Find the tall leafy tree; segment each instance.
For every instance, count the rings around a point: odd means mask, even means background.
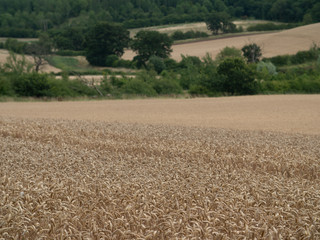
[[[235,30],[235,26],[231,21],[231,17],[225,12],[218,12],[214,11],[207,16],[205,21],[208,29],[213,32],[214,35],[216,35],[220,32],[218,31],[227,32],[231,32]]]
[[[84,33],[85,29],[84,28],[76,27],[71,27],[73,26],[55,30],[50,30],[50,35],[53,40],[56,47],[61,50],[66,50],[64,49],[73,50],[83,50],[84,37]]]
[[[231,93],[233,95],[237,95],[254,94],[257,90],[257,86],[254,80],[254,75],[250,68],[246,64],[243,59],[237,58],[228,58],[221,62],[217,69],[218,73],[222,76],[222,83],[224,91]]]
[[[137,56],[136,56],[135,60],[137,60],[139,65],[143,65],[149,60],[151,56],[156,56],[162,58],[167,58],[173,50],[171,48],[173,41],[167,34],[163,34],[156,31],[147,31],[141,30],[143,31],[138,32],[133,41],[132,42],[131,47],[133,51],[137,52]]]
[[[124,48],[128,46],[129,38],[129,31],[128,31],[120,25],[117,25],[103,22],[97,24],[89,30],[87,34],[85,39],[86,53],[86,58],[90,64],[98,66],[105,66],[107,56],[112,55],[122,56],[124,52]]]

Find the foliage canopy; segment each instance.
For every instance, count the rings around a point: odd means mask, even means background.
[[[227,58],[219,65],[217,70],[219,74],[223,76],[223,86],[225,90],[233,95],[240,95],[253,94],[257,92],[257,88],[256,84],[254,80],[253,73],[249,67],[244,61],[243,59],[235,58]]]
[[[219,32],[220,31],[224,33],[228,32],[232,32],[235,31],[236,27],[235,26],[231,21],[231,17],[225,12],[218,12],[214,11],[208,15],[205,21],[209,30],[213,32],[214,35],[217,35]]]
[[[173,50],[171,48],[173,41],[167,34],[163,34],[156,31],[147,31],[141,30],[143,31],[138,32],[135,38],[132,42],[131,47],[137,54],[135,60],[137,60],[139,65],[144,65],[150,58],[150,57],[154,56],[162,58],[167,58]]]
[[[112,24],[104,22],[102,22],[95,25],[94,27],[90,28],[85,38],[86,58],[90,64],[98,66],[106,66],[106,60],[107,56],[112,55],[122,56],[124,52],[124,48],[128,46],[129,38],[129,33],[126,29],[119,25]]]
[[[190,1],[178,0],[101,0],[11,0],[0,0],[0,36],[5,37],[36,37],[40,31],[48,31],[51,29],[62,29],[66,27],[83,26],[88,27],[93,25],[100,21],[104,21],[121,23],[128,28],[134,28],[166,24],[203,21],[207,15],[213,11],[226,12],[233,18],[250,18],[281,21],[288,22],[303,22],[311,23],[320,21],[320,3],[316,0],[235,0],[231,1],[221,0],[194,0]]]

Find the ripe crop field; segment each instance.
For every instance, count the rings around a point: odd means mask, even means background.
[[[202,99],[163,99],[75,102],[48,102],[0,103],[0,239],[320,239],[320,95],[291,95],[287,96],[263,96]]]

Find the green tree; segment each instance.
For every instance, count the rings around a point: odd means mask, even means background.
[[[150,58],[152,56],[163,58],[163,59],[168,57],[172,51],[171,47],[173,42],[173,41],[167,34],[163,34],[156,31],[147,31],[141,30],[143,31],[138,32],[135,38],[132,42],[131,47],[133,51],[137,52],[137,56],[134,59],[138,61],[138,65],[145,65],[146,63]]]
[[[319,2],[315,4],[311,10],[311,14],[313,22],[320,22],[320,4]]]
[[[223,90],[232,94],[233,95],[237,95],[254,94],[257,90],[257,86],[253,75],[254,75],[252,71],[243,59],[237,58],[231,59],[233,58],[227,58],[219,65],[217,70],[218,74],[222,76],[222,80]]]
[[[258,44],[252,43],[254,44],[245,45],[242,49],[243,55],[247,60],[250,63],[254,63],[259,62],[262,55],[262,52],[260,46],[256,45]]]
[[[235,26],[231,21],[231,17],[225,12],[218,12],[214,11],[208,15],[205,20],[208,30],[212,31],[214,35],[218,35],[219,31],[222,31],[223,33],[227,32],[231,32],[235,31],[236,27]]]
[[[69,28],[57,29],[53,31],[50,31],[50,37],[52,38],[56,48],[60,50],[74,50],[76,51],[83,50],[84,36],[84,29],[79,27],[67,27]]]
[[[216,57],[216,59],[219,63],[220,62],[226,59],[227,58],[241,58],[242,56],[242,52],[241,50],[234,47],[224,47],[226,48],[222,49]]]
[[[89,30],[85,38],[86,54],[86,58],[90,64],[98,66],[106,66],[106,57],[109,55],[113,55],[122,56],[124,52],[124,48],[128,46],[129,38],[129,31],[128,31],[120,25],[111,24],[103,22],[97,24]]]
[[[148,68],[153,69],[159,74],[164,70],[165,70],[166,66],[163,59],[159,57],[155,56],[151,56],[148,63]]]

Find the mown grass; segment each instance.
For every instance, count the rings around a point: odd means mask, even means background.
[[[83,68],[85,67],[81,66],[79,60],[73,57],[69,57],[52,55],[53,56],[48,56],[46,59],[50,65],[51,65],[62,70],[62,71],[71,72],[82,72],[80,73],[87,72],[96,72],[97,74],[101,74],[102,72],[89,66],[90,67]]]

